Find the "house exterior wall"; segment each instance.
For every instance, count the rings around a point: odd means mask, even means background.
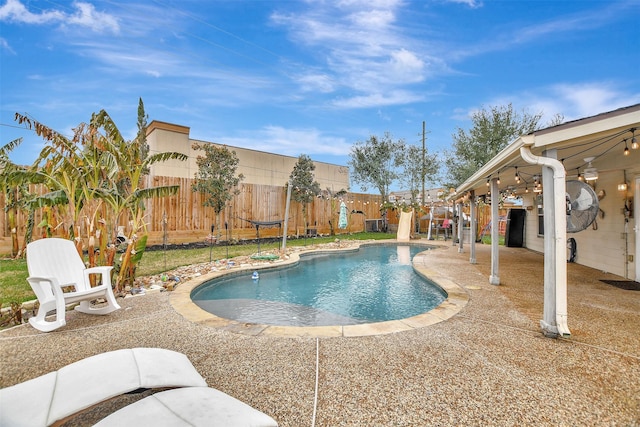
[[[164,176],[182,178],[193,178],[198,169],[196,159],[203,153],[192,148],[193,143],[211,143],[188,138],[190,128],[178,125],[156,121],[152,121],[148,126],[147,139],[151,153],[164,152],[179,152],[188,156],[188,160],[184,162],[178,161],[170,161],[158,163],[152,166],[150,176]],[[230,150],[235,152],[239,160],[237,172],[244,175],[243,183],[261,185],[285,186],[291,172],[298,158],[236,147],[227,146]],[[336,192],[343,189],[349,190],[349,172],[348,167],[321,162],[314,162],[316,168],[314,172],[315,179],[319,182],[322,189],[329,189]]]
[[[626,193],[618,191],[617,186],[623,182],[623,171],[599,171],[599,176],[594,188],[596,193],[604,191],[605,195],[599,202],[599,206],[604,215],[599,214],[596,220],[597,230],[593,225],[582,231],[575,233],[567,233],[567,238],[574,238],[577,245],[577,252],[576,263],[606,272],[633,279],[637,260],[634,228],[638,222],[638,212],[634,212],[632,217],[625,222],[624,208],[625,204],[625,194],[632,199],[635,190],[634,186],[635,177],[640,175],[640,165],[634,169],[626,171],[626,180],[629,187]],[[538,221],[537,208],[534,195],[530,193],[523,199],[523,205],[527,211],[525,233],[525,246],[529,249],[539,252],[544,252],[544,236],[538,236]],[[633,207],[633,200],[628,198],[626,206]]]

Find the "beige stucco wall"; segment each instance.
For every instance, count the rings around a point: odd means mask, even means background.
[[[575,238],[577,246],[577,263],[602,271],[633,279],[637,260],[635,256],[636,248],[634,228],[637,223],[639,213],[635,211],[625,227],[624,204],[625,194],[617,190],[617,185],[623,181],[622,171],[599,171],[599,177],[595,185],[595,192],[604,191],[605,195],[599,202],[599,206],[604,215],[600,214],[597,218],[597,229],[591,226],[584,230],[576,233],[567,233],[567,238]],[[544,238],[537,235],[537,211],[534,199],[530,195],[523,200],[524,207],[533,206],[532,210],[527,210],[525,233],[526,247],[535,251],[544,252]],[[640,165],[632,170],[627,170],[628,196],[633,198],[635,177],[640,175]],[[628,256],[632,255],[632,261]]]
[[[153,121],[148,125],[147,140],[151,153],[164,152],[179,152],[187,155],[189,159],[185,162],[175,161],[160,162],[152,166],[151,176],[170,176],[184,178],[193,178],[198,169],[196,162],[197,156],[202,154],[192,148],[193,143],[210,143],[210,142],[194,140],[189,138],[189,128],[164,122]],[[235,151],[239,161],[237,172],[244,175],[243,183],[282,186],[287,182],[290,174],[298,159],[294,157],[229,146],[230,150]],[[347,167],[328,163],[313,161],[316,167],[314,174],[322,189],[328,188],[334,191],[345,190],[349,189],[349,171]]]

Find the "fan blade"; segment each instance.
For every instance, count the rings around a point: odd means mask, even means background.
[[[578,210],[583,211],[589,209],[593,204],[593,198],[589,192],[582,188],[581,188],[575,199],[572,200],[572,210]]]

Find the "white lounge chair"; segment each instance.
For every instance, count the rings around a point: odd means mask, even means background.
[[[113,413],[97,423],[94,427],[136,427],[146,425],[158,426],[191,427],[278,427],[277,423],[273,418],[230,396],[214,388],[202,387],[187,387],[156,393],[127,406]]]
[[[58,238],[45,238],[27,244],[27,262],[29,274],[28,280],[40,304],[37,315],[29,319],[29,323],[35,328],[44,332],[49,332],[65,325],[65,305],[80,302],[74,309],[80,312],[90,314],[104,315],[120,309],[113,294],[110,275],[113,267],[109,266],[86,268],[72,241]],[[92,288],[89,279],[91,274],[100,275],[102,283]],[[96,308],[92,306],[91,301],[101,298],[106,299],[106,304]],[[47,312],[56,310],[55,321],[46,321]],[[73,286],[74,292],[63,292],[63,287]]]
[[[62,423],[67,419],[95,405],[125,393],[141,389],[157,389],[184,387],[207,387],[206,382],[184,354],[169,350],[156,348],[136,348],[112,351],[86,358],[66,366],[58,370],[0,390],[0,426],[27,427],[47,426]]]

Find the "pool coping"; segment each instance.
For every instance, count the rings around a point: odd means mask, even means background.
[[[462,310],[469,301],[469,294],[461,285],[427,267],[426,258],[428,249],[415,255],[412,260],[412,265],[416,273],[435,283],[447,293],[447,298],[435,308],[427,312],[404,319],[364,324],[337,326],[285,326],[269,325],[241,322],[219,317],[202,309],[191,300],[191,294],[193,290],[207,281],[230,274],[237,274],[252,270],[282,268],[298,264],[302,255],[356,251],[362,246],[381,244],[404,244],[430,246],[430,250],[438,250],[438,246],[416,241],[398,241],[394,239],[375,242],[368,242],[346,248],[326,249],[310,249],[290,254],[289,259],[274,262],[240,265],[227,270],[220,270],[204,274],[182,283],[171,292],[169,300],[172,307],[187,320],[200,325],[219,329],[234,333],[253,336],[264,335],[287,337],[309,337],[313,338],[352,337],[383,335],[427,327],[449,319]]]

